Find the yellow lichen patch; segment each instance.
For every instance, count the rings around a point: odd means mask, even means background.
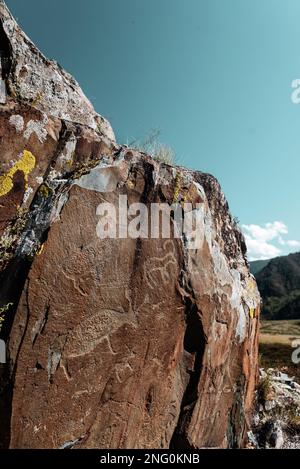
[[[13,307],[13,303],[9,303],[1,308],[0,309],[0,332],[1,332],[3,324],[5,321],[5,312],[6,314],[9,310],[12,305]]]
[[[24,149],[23,155],[5,175],[0,176],[0,197],[7,195],[13,188],[13,178],[16,172],[19,171],[23,172],[26,186],[27,189],[28,177],[29,175],[34,168],[36,163],[36,159],[32,153]]]
[[[185,193],[182,199],[181,204],[183,208],[185,204],[189,204],[193,203],[192,197],[191,197],[189,193]]]
[[[133,182],[134,181],[128,180],[127,182],[127,186],[129,189],[133,189],[135,186]]]
[[[39,190],[40,195],[44,197],[44,198],[48,198],[50,193],[50,189],[46,184],[42,184],[42,185]]]
[[[37,252],[37,256],[39,256],[43,253],[44,249],[44,244],[42,245],[41,246]]]
[[[38,92],[34,98],[32,99],[31,104],[32,106],[36,106],[41,100],[43,97],[44,93],[42,92]]]
[[[254,319],[255,315],[255,309],[254,308],[250,308],[249,313],[251,319]]]
[[[175,185],[173,199],[173,203],[177,203],[180,194],[181,186],[182,180],[181,182],[181,177],[180,173],[177,173],[176,176],[175,181]]]
[[[249,278],[247,281],[247,288],[250,292],[251,291],[255,290],[256,286],[256,283],[254,279],[253,278]]]

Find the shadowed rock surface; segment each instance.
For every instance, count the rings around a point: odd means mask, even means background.
[[[217,181],[210,175],[160,163],[143,153],[116,144],[110,125],[95,112],[75,81],[55,63],[44,58],[14,22],[4,3],[0,1],[1,72],[0,139],[1,170],[0,183],[0,306],[3,318],[0,337],[7,343],[7,365],[0,365],[1,419],[0,438],[2,448],[160,448],[243,447],[251,424],[253,399],[257,376],[258,332],[260,297],[245,258],[245,243],[229,212],[228,205]],[[198,211],[201,222],[200,245],[197,250],[189,249],[186,237],[166,239],[99,239],[95,230],[99,221],[96,208],[104,201],[113,204],[118,212],[119,195],[127,196],[129,203],[191,203]]]

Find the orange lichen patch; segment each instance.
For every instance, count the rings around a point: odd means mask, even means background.
[[[19,171],[23,172],[26,186],[27,189],[28,177],[34,168],[36,163],[36,159],[32,153],[24,149],[23,155],[6,174],[0,176],[0,197],[7,195],[13,188],[13,179],[16,172]]]

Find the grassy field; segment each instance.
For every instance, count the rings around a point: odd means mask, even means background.
[[[261,333],[263,334],[286,335],[295,335],[300,337],[300,320],[289,320],[275,321],[269,320],[271,321],[262,321],[261,324]]]
[[[278,335],[274,334],[270,334],[266,333],[266,334],[261,333],[260,336],[260,343],[263,344],[276,344],[287,345],[291,347],[292,342],[295,340],[300,339],[300,336],[295,335],[279,334]]]
[[[285,320],[281,321],[262,321],[260,333],[260,366],[266,368],[278,368],[286,372],[290,375],[295,376],[295,379],[300,383],[300,364],[297,365],[292,362],[291,356],[293,351],[292,344],[294,340],[300,339],[300,320]]]

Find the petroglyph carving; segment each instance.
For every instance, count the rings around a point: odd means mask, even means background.
[[[115,368],[117,380],[121,385],[133,372],[134,371],[129,362],[122,364],[117,364]]]
[[[144,272],[147,284],[152,290],[162,285],[168,285],[171,279],[171,274],[174,269],[177,269],[178,264],[176,258],[175,246],[172,241],[168,240],[163,244],[163,252],[168,252],[160,257],[156,257],[146,260],[144,267]]]
[[[88,295],[81,287],[79,283],[78,285],[77,278],[76,279],[75,276],[67,274],[64,270],[62,270],[62,274],[63,274],[65,278],[71,281],[75,290],[81,295],[84,296],[88,296]],[[79,281],[80,283],[80,278]]]
[[[97,345],[106,340],[112,354],[115,354],[111,346],[109,336],[125,324],[130,324],[136,327],[135,318],[123,310],[111,310],[108,309],[100,311],[96,314],[88,318],[81,323],[73,330],[69,339],[66,345],[66,353],[69,358],[79,357],[88,353],[95,349]]]
[[[109,350],[112,355],[116,354],[111,344],[110,337],[124,325],[127,324],[134,328],[138,327],[137,315],[142,307],[149,301],[148,296],[147,295],[140,306],[136,306],[136,301],[133,301],[129,290],[127,289],[124,293],[125,297],[128,302],[128,308],[126,311],[122,305],[119,308],[105,309],[100,310],[97,314],[87,318],[76,326],[69,336],[67,340],[64,352],[66,358],[73,358],[85,355],[94,350],[98,345],[104,341],[107,343]]]
[[[81,285],[84,284],[90,284],[91,276],[90,266],[88,260],[82,252],[77,249],[68,259],[68,261],[66,265],[62,267],[62,273],[66,279],[72,283],[74,289],[82,296],[88,296],[88,292],[83,289]]]

